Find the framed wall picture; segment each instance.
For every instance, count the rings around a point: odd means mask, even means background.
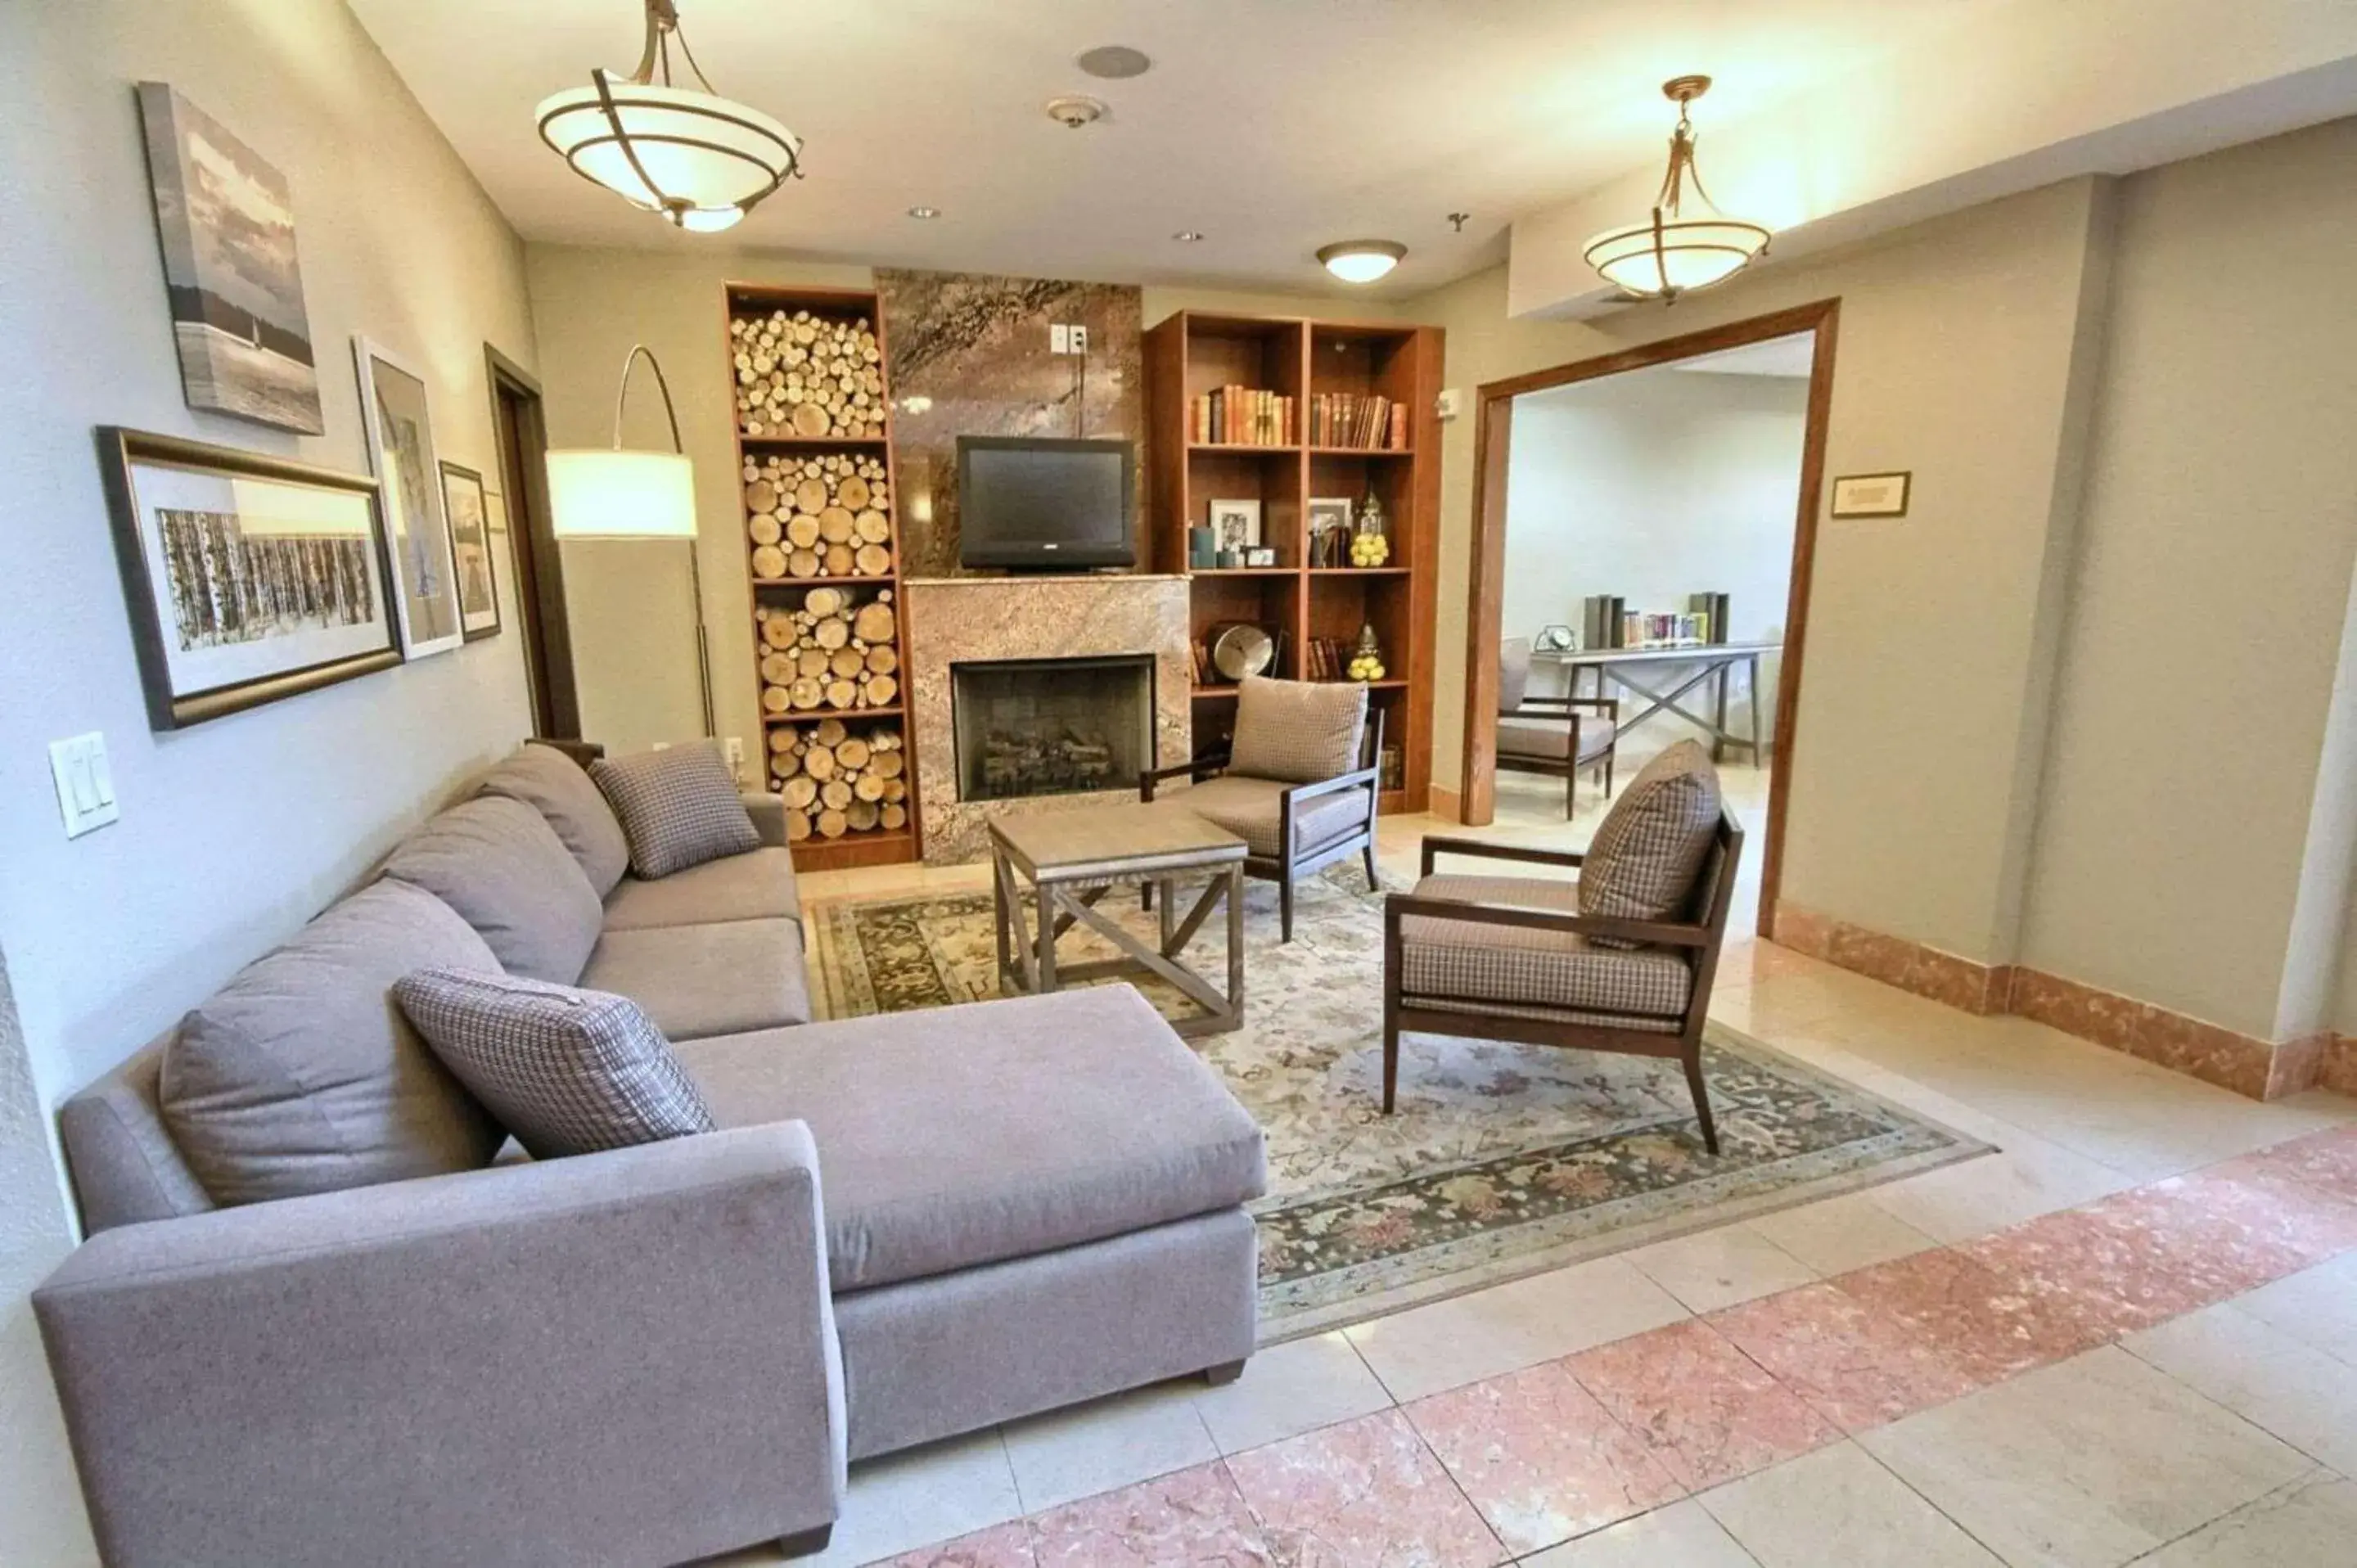
[[[1904,517],[1907,512],[1912,471],[1837,476],[1833,482],[1831,513],[1834,518],[1889,519]]]
[[[363,338],[354,338],[365,434],[372,468],[381,486],[393,571],[393,599],[406,658],[417,659],[454,650],[464,641],[452,536],[445,510],[428,413],[425,384],[421,376],[386,350]]]
[[[1213,532],[1216,549],[1222,553],[1233,552],[1240,555],[1262,543],[1262,501],[1257,498],[1231,499],[1212,499],[1208,502],[1208,521]]]
[[[174,730],[389,667],[402,660],[389,592],[386,542],[379,486],[369,478],[174,437],[102,426],[97,440],[151,727]]]
[[[464,640],[472,641],[497,635],[501,628],[490,533],[490,510],[480,473],[446,460],[439,465],[444,505],[450,531]]]
[[[171,317],[188,405],[307,435],[324,432],[323,412],[299,270],[289,187],[279,171],[167,84],[142,81],[137,91]]]

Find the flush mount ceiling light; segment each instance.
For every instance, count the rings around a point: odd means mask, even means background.
[[[1361,240],[1329,244],[1316,252],[1318,261],[1337,278],[1353,284],[1372,283],[1388,274],[1407,253],[1405,246],[1390,241]]]
[[[720,96],[703,74],[686,43],[673,0],[645,0],[646,33],[641,59],[629,78],[619,80],[602,68],[592,71],[592,86],[562,91],[541,102],[535,113],[543,140],[578,173],[689,232],[714,232],[732,227],[757,203],[798,172],[802,140],[768,114]],[[673,41],[700,90],[673,85],[670,55]]]
[[[1663,83],[1663,93],[1680,106],[1665,176],[1649,217],[1643,221],[1610,230],[1589,240],[1584,258],[1606,279],[1633,296],[1673,300],[1681,294],[1723,282],[1766,251],[1770,231],[1761,224],[1720,214],[1702,185],[1695,161],[1695,140],[1687,108],[1710,87],[1710,77],[1688,74]]]
[[[926,205],[919,205],[909,208],[907,215],[911,218],[921,220],[929,220],[938,218],[941,214],[939,209]]]
[[[1078,56],[1075,62],[1083,72],[1096,78],[1109,80],[1125,80],[1144,74],[1151,66],[1150,58],[1138,49],[1125,46],[1111,45],[1092,48]]]
[[[1182,230],[1174,233],[1172,237],[1174,241],[1184,243],[1200,242],[1206,236],[1200,231],[1193,230]]]

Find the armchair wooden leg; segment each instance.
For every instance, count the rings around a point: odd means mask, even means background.
[[[1566,822],[1576,817],[1577,807],[1577,771],[1576,767],[1566,772]]]
[[[1154,884],[1150,881],[1141,884],[1141,908],[1147,912],[1151,912],[1154,907]]]
[[[1370,892],[1379,891],[1380,887],[1374,843],[1371,840],[1363,848],[1363,857]]]
[[[1688,1047],[1684,1062],[1685,1074],[1695,1103],[1701,1132],[1707,1152],[1715,1156],[1721,1152],[1702,1069],[1699,1048],[1697,1045]]]
[[[1294,873],[1288,865],[1280,882],[1281,929],[1281,943],[1289,943],[1293,934],[1295,896]]]
[[[1399,1055],[1398,1001],[1395,990],[1387,984],[1384,1015],[1383,1112],[1385,1115],[1394,1114]]]

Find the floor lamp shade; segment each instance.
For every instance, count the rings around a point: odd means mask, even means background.
[[[554,533],[560,539],[694,539],[696,530],[692,462],[683,455],[637,450],[577,448],[550,450],[545,456]]]

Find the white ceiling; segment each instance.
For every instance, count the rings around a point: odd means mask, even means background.
[[[1686,372],[1805,378],[1812,373],[1816,334],[1804,332],[1669,362],[1672,370]]]
[[[824,260],[1113,280],[1341,291],[1313,263],[1318,244],[1370,235],[1405,242],[1409,257],[1374,294],[1411,295],[1503,259],[1509,221],[1661,158],[1674,112],[1657,90],[1667,76],[1700,70],[1718,79],[1696,111],[1707,167],[1712,121],[1733,121],[1966,19],[1990,0],[679,0],[685,37],[719,91],[773,113],[806,138],[806,177],[772,196],[737,230],[717,240],[678,235],[575,175],[537,140],[533,106],[601,65],[626,72],[638,57],[643,24],[639,0],[350,0],[352,7],[499,205],[528,239],[603,245],[695,245],[786,251]],[[1114,42],[1140,48],[1156,62],[1143,78],[1099,82],[1071,63],[1082,49]],[[1093,128],[1069,132],[1044,115],[1048,97],[1080,91],[1105,100],[1113,113]],[[918,203],[942,209],[930,223],[905,216]],[[1472,214],[1460,235],[1445,220],[1452,209]],[[1171,240],[1182,228],[1206,233],[1197,245]]]

